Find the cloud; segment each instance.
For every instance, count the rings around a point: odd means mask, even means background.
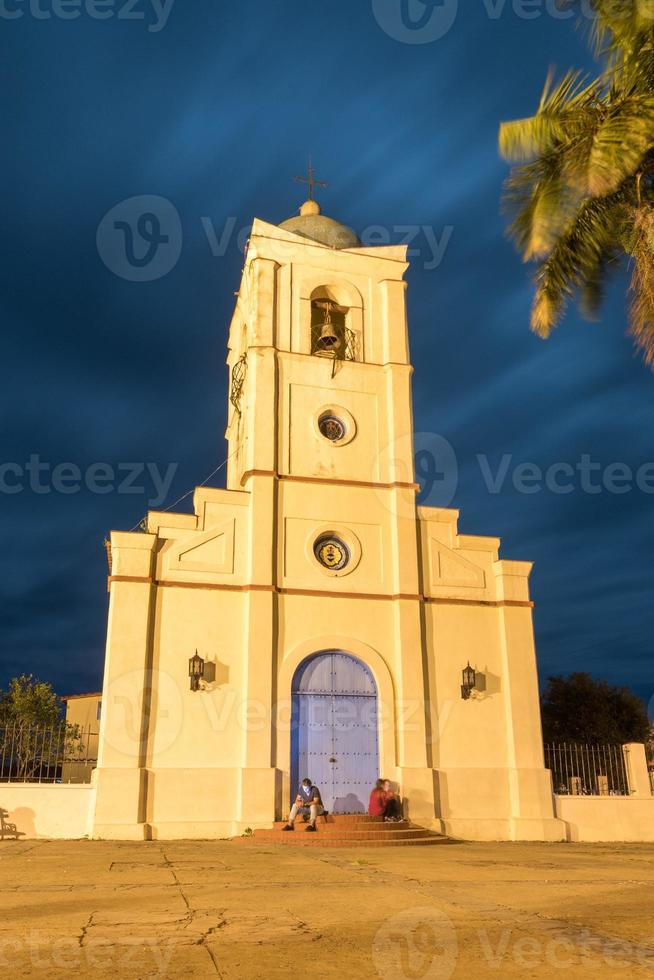
[[[546,465],[591,451],[603,460],[636,463],[651,456],[651,376],[635,358],[624,334],[623,296],[612,292],[602,326],[582,325],[574,313],[547,345],[528,332],[530,288],[526,271],[505,239],[499,200],[505,169],[496,154],[497,122],[532,111],[550,61],[583,67],[589,61],[582,38],[565,23],[548,18],[521,22],[508,7],[500,19],[489,21],[483,4],[472,6],[440,41],[419,46],[399,43],[381,30],[368,4],[292,5],[198,3],[175,6],[165,30],[151,35],[136,22],[7,22],[2,41],[4,71],[19,83],[1,90],[7,152],[0,163],[6,196],[0,269],[5,379],[2,392],[4,460],[23,461],[36,451],[53,463],[134,460],[179,464],[171,495],[178,495],[206,476],[227,453],[223,437],[227,401],[226,334],[243,260],[233,240],[222,257],[212,256],[201,221],[208,215],[220,231],[231,216],[242,229],[256,215],[275,222],[294,214],[303,194],[291,177],[303,171],[309,152],[330,186],[321,196],[326,211],[355,226],[414,224],[454,228],[442,265],[430,272],[417,257],[408,275],[416,430],[439,432],[455,446],[461,471],[457,501],[465,531],[504,535],[504,555],[533,559],[539,660],[543,674],[584,668],[615,681],[652,687],[651,500],[641,495],[561,498],[487,492],[475,461],[478,452]],[[101,680],[106,606],[103,536],[112,527],[132,527],[145,512],[143,495],[2,496],[0,527],[5,545],[0,556],[3,674],[36,669],[63,691],[97,687]],[[95,249],[96,228],[104,215],[123,199],[139,194],[163,195],[180,211],[184,240],[179,262],[168,275],[152,283],[128,283],[109,272]]]

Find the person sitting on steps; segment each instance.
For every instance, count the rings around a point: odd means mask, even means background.
[[[373,817],[383,817],[386,822],[402,822],[401,808],[401,804],[399,799],[392,789],[390,781],[381,778],[376,781],[375,787],[371,792],[368,811],[369,815]]]
[[[303,815],[310,814],[310,820],[306,830],[309,832],[316,832],[316,825],[317,817],[325,812],[322,803],[319,789],[313,785],[311,779],[307,777],[302,780],[298,792],[295,802],[290,812],[287,825],[282,829],[285,831],[294,831],[294,822],[298,814],[302,813]]]
[[[385,796],[385,812],[384,814],[385,820],[395,822],[402,822],[403,818],[401,800],[394,790],[390,781],[384,778],[383,783],[383,789]]]

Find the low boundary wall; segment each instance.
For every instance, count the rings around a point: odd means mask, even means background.
[[[645,798],[615,797],[555,796],[556,816],[566,823],[568,841],[575,842],[654,842],[654,797]]]
[[[95,785],[33,784],[0,784],[0,809],[7,811],[6,821],[16,824],[20,840],[42,838],[77,839],[89,836],[95,803]],[[554,796],[556,817],[565,822],[568,841],[575,842],[654,842],[654,797],[626,797]]]
[[[16,824],[20,840],[43,838],[78,839],[89,835],[96,789],[93,785],[63,784],[0,783],[0,809],[7,812],[6,821]]]

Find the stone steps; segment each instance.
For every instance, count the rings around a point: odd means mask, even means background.
[[[307,834],[305,827],[294,832],[295,836],[321,837],[325,839],[345,839],[354,841],[383,840],[400,840],[410,838],[422,838],[430,836],[430,832],[423,828],[414,827],[397,830],[390,829],[373,832],[364,830],[358,831],[350,830],[344,831],[338,828],[319,828],[315,834]],[[257,837],[261,839],[277,840],[280,834],[284,834],[284,838],[292,836],[287,832],[274,829],[272,830],[259,830],[255,832]]]
[[[276,821],[272,828],[256,830],[252,835],[235,838],[236,842],[251,843],[271,843],[300,846],[368,847],[409,846],[420,846],[437,844],[445,842],[445,838],[422,827],[413,825],[408,821],[393,823],[384,822],[382,818],[373,818],[366,815],[330,815],[326,818],[318,817],[316,833],[306,833],[306,823],[300,818],[295,823],[293,832],[284,832],[285,821]]]
[[[447,840],[443,837],[435,834],[426,837],[414,837],[398,839],[378,839],[360,840],[349,838],[338,838],[310,834],[304,835],[281,834],[276,838],[272,839],[261,838],[256,831],[252,837],[233,838],[233,842],[245,844],[271,844],[302,847],[333,847],[366,848],[420,846],[429,846],[442,844]]]
[[[391,830],[405,830],[410,829],[411,825],[409,821],[390,823],[381,821],[377,822],[359,820],[344,822],[337,822],[332,819],[325,821],[318,817],[317,826],[318,831],[323,833],[358,832],[363,831],[375,833]],[[301,820],[295,820],[295,832],[303,833],[308,824]],[[282,830],[286,825],[286,821],[276,821],[273,827],[274,830]]]

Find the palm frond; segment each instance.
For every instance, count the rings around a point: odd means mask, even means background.
[[[591,309],[602,298],[597,286],[603,270],[612,261],[621,247],[615,231],[622,225],[625,206],[624,195],[620,193],[613,196],[583,202],[566,233],[560,236],[547,258],[541,263],[536,276],[536,291],[532,310],[531,327],[541,337],[548,337],[560,320],[575,291],[579,291],[585,309]]]
[[[654,94],[645,96],[632,94],[613,105],[595,132],[588,157],[587,180],[587,192],[592,195],[603,195],[613,192],[626,178],[635,174],[641,166],[644,158],[650,150],[654,136]]]
[[[654,0],[562,0],[570,10],[576,8],[589,30],[596,52],[602,61],[601,72],[595,79],[570,70],[558,82],[549,74],[535,115],[529,118],[502,123],[499,134],[500,155],[514,164],[504,189],[504,206],[510,217],[509,234],[525,260],[538,260],[531,326],[540,336],[547,337],[561,319],[571,298],[578,298],[584,316],[597,316],[607,278],[624,254],[632,257],[630,331],[646,362],[654,368]]]
[[[533,117],[501,123],[499,135],[499,150],[504,159],[513,162],[529,161],[550,151],[564,141],[577,138],[594,125],[593,108],[602,95],[601,84],[596,80],[588,83],[586,77],[579,72],[568,72],[558,84],[554,87],[552,75],[548,76],[537,113]]]
[[[508,231],[525,261],[547,255],[576,212],[580,202],[580,196],[561,178],[559,157],[553,153],[533,163],[514,168],[506,182],[503,199],[504,209],[512,218]]]
[[[641,352],[644,360],[649,366],[654,367],[654,210],[650,205],[639,207],[634,217],[634,225],[636,236],[632,252],[633,260],[633,268],[630,286],[631,299],[630,306],[630,333]]]
[[[588,19],[588,0],[583,0],[585,11],[584,23],[588,26],[591,39],[596,55],[606,55],[617,54],[621,56],[628,55],[637,45],[643,34],[652,28],[652,18],[648,0],[620,0],[590,0],[590,7],[594,16]]]

